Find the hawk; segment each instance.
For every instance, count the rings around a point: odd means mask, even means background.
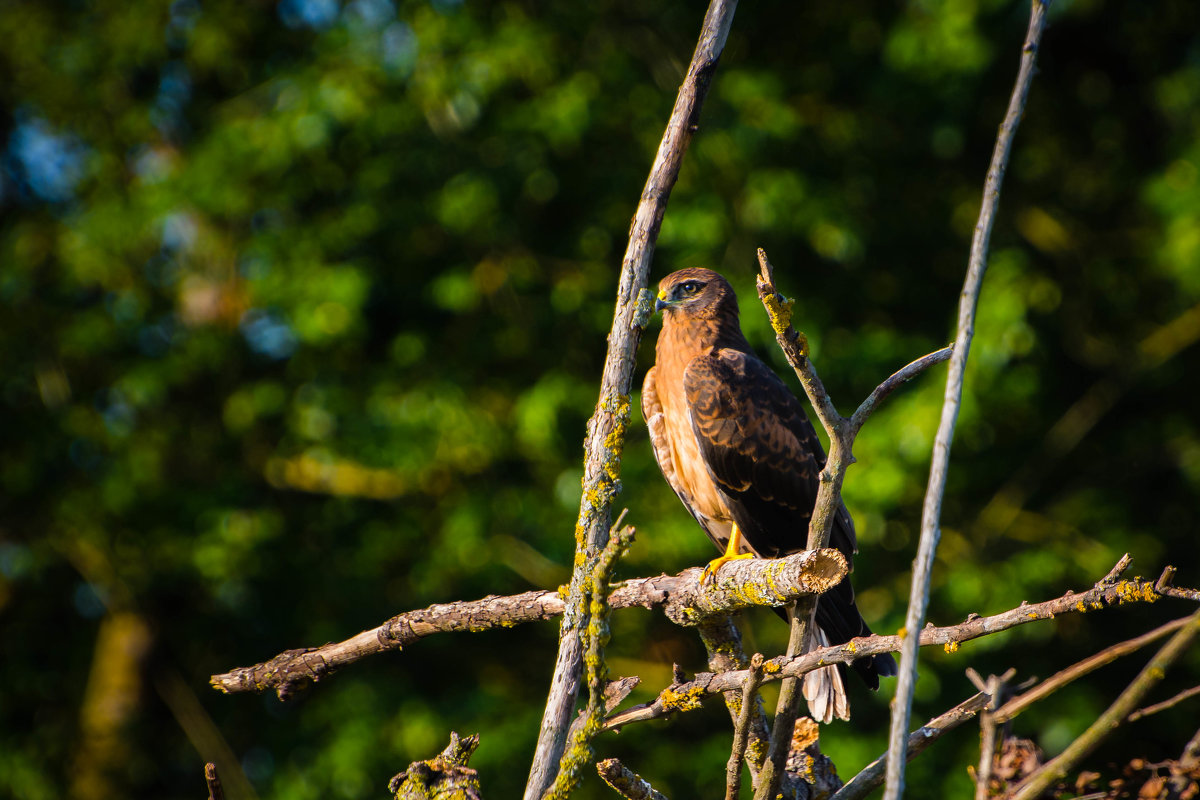
[[[711,577],[726,560],[749,557],[777,557],[803,549],[826,455],[799,401],[771,369],[756,357],[740,329],[737,298],[730,284],[716,272],[698,267],[673,272],[660,282],[656,309],[663,311],[663,327],[657,343],[655,364],[647,373],[642,390],[642,406],[656,460],[669,485],[723,555],[709,564],[704,574]],[[850,580],[846,578],[818,599],[815,612],[818,644],[840,644],[871,633],[856,606]],[[828,723],[835,717],[849,720],[849,705],[842,679],[844,668],[831,666],[805,675],[804,692],[813,718]],[[853,521],[843,504],[835,518],[830,541],[851,562],[857,547]],[[852,665],[872,689],[878,689],[880,675],[896,675],[895,661],[887,654],[856,660]]]

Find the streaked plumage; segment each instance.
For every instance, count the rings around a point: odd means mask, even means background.
[[[773,558],[804,548],[825,454],[798,400],[772,370],[755,356],[740,329],[736,296],[724,278],[711,270],[694,268],[673,272],[660,283],[658,307],[663,310],[663,328],[657,344],[655,365],[646,375],[641,399],[655,455],[666,480],[715,545],[725,551],[736,523],[742,537],[740,552]],[[818,601],[816,613],[819,643],[839,644],[870,633],[855,604],[851,585],[847,578]],[[849,709],[839,671],[832,667],[806,675],[805,692],[813,717],[827,723],[835,716],[848,720]],[[857,549],[853,522],[843,505],[835,520],[830,543],[851,560]],[[878,676],[896,674],[891,656],[875,656],[852,664],[872,689],[878,687]]]

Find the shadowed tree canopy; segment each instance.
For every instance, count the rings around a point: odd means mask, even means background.
[[[228,757],[245,775],[221,772],[228,792],[284,798],[380,796],[396,770],[441,750],[451,729],[481,733],[473,761],[487,797],[515,797],[523,784],[554,657],[554,625],[432,638],[343,674],[292,703],[216,695],[207,676],[297,645],[341,639],[406,608],[560,585],[570,576],[584,424],[593,408],[624,236],[700,21],[694,4],[653,0],[588,4],[374,0],[46,2],[0,5],[0,536],[0,794],[22,797],[199,797],[202,761]],[[1200,71],[1195,40],[1200,8],[1184,0],[1155,3],[1080,1],[1055,6],[1004,191],[954,449],[929,616],[938,625],[1087,587],[1127,550],[1143,576],[1177,562],[1182,585],[1200,582],[1192,555],[1200,513],[1200,428],[1193,377],[1200,372]],[[779,375],[790,373],[753,298],[754,247],[767,247],[835,401],[858,399],[898,366],[948,340],[987,162],[1028,15],[1024,2],[929,3],[742,4],[665,219],[652,281],[686,265],[717,268],[741,296],[746,337]],[[858,527],[857,604],[876,631],[900,627],[943,382],[927,376],[893,397],[863,430],[843,493]],[[1043,676],[1180,610],[1138,607],[1015,630],[950,652],[924,652],[915,716],[940,712],[972,691],[963,667]],[[626,757],[668,797],[696,797],[723,780],[729,718],[716,704],[669,726],[641,725],[597,741],[603,755]],[[656,470],[644,426],[634,423],[625,452],[621,497],[640,533],[618,577],[674,572],[713,555]],[[608,660],[615,673],[643,675],[638,702],[705,658],[694,636],[648,611],[615,613]],[[1019,719],[1027,735],[1053,754],[1099,714],[1138,668],[1120,663]],[[821,747],[849,774],[883,750],[888,700],[851,685],[855,722],[825,728]],[[964,734],[915,760],[907,782],[931,796],[966,794],[977,742]],[[1195,727],[1195,706],[1180,705],[1131,732],[1148,760],[1174,756]],[[782,652],[787,630],[766,610],[745,615],[749,651]],[[1195,654],[1165,680],[1163,698],[1198,681]],[[1129,757],[1120,735],[1093,757],[1094,764]],[[592,775],[577,796],[612,796]]]

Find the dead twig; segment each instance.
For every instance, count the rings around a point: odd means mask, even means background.
[[[204,772],[208,791],[208,800],[224,800],[224,793],[220,779],[218,775],[217,768],[214,763],[209,762],[205,764]]]
[[[751,661],[744,652],[740,631],[731,616],[711,617],[696,628],[708,654],[708,667],[710,672],[718,673],[749,668]],[[757,786],[768,748],[769,728],[762,698],[756,693],[752,699],[748,711],[750,719],[747,731],[746,764],[750,772],[753,786]],[[724,702],[736,729],[745,708],[741,687],[723,693]],[[678,670],[674,682],[681,683],[686,680],[682,672]]]
[[[946,712],[931,720],[926,725],[909,734],[905,756],[910,760],[946,733],[973,718],[986,706],[990,699],[986,693],[980,692]],[[886,753],[872,762],[834,794],[830,800],[860,800],[884,782]]]
[[[1001,188],[1018,125],[1023,114],[1032,80],[1037,51],[1045,26],[1050,0],[1031,0],[1031,16],[1023,47],[1019,71],[1005,117],[1000,127],[984,186],[981,207],[972,242],[966,279],[960,296],[955,351],[950,361],[941,417],[935,440],[929,479],[923,507],[920,541],[915,562],[905,629],[909,631],[919,630],[925,621],[933,562],[940,534],[941,507],[946,484],[950,451],[962,396],[964,373],[974,331],[975,311],[987,262],[990,237],[999,202]],[[896,693],[892,705],[887,776],[884,800],[898,800],[903,794],[907,743],[913,693],[917,677],[917,642],[910,638],[902,649]]]
[[[1163,677],[1166,671],[1190,645],[1200,632],[1200,610],[1197,610],[1147,664],[1135,679],[1091,726],[1059,755],[1045,764],[1019,784],[1012,796],[1012,800],[1031,800],[1038,797],[1053,784],[1061,780],[1097,747],[1102,740],[1125,720],[1147,694]]]
[[[975,800],[987,800],[989,794],[988,787],[991,777],[996,754],[998,725],[994,713],[1002,701],[1002,695],[1008,682],[1015,676],[1016,671],[1013,667],[1000,676],[990,675],[981,688],[978,674],[971,675],[973,682],[987,694],[990,699],[980,715],[980,756],[976,776]],[[968,670],[970,675],[975,670]]]
[[[1113,645],[1057,673],[1026,692],[1006,702],[994,713],[995,720],[1000,724],[1011,720],[1031,705],[1077,679],[1179,629],[1188,622],[1190,617],[1184,617],[1165,624],[1140,636]],[[1099,585],[1106,585],[1104,580]]]
[[[761,653],[756,653],[751,660],[749,672],[742,689],[740,712],[736,723],[731,752],[726,768],[726,800],[737,800],[741,783],[742,763],[745,756],[753,715],[752,711],[756,704],[758,688],[762,680],[762,665],[764,660]]]
[[[1136,710],[1130,713],[1126,720],[1128,722],[1133,722],[1145,717],[1155,714],[1168,709],[1190,698],[1200,694],[1200,686],[1195,686],[1180,692],[1168,699],[1141,709]]]

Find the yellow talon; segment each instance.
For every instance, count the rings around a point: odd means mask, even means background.
[[[756,557],[751,553],[739,553],[742,541],[741,533],[736,523],[732,527],[730,538],[725,551],[723,555],[709,562],[702,574],[702,582],[709,582],[714,580],[717,572],[721,566],[730,561]]]

